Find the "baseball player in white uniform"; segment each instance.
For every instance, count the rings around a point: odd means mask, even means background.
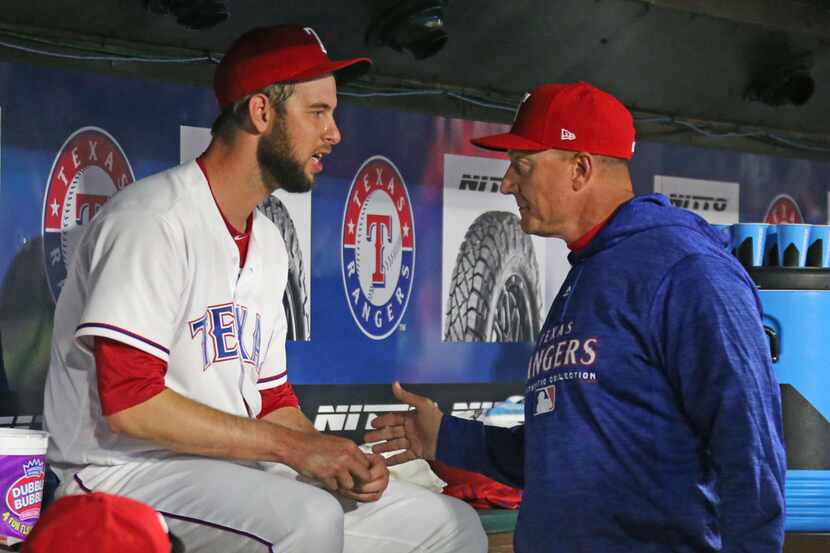
[[[235,42],[217,69],[214,88],[223,111],[213,127],[214,137],[206,152],[197,160],[136,182],[115,195],[87,226],[76,250],[56,309],[51,363],[45,391],[45,423],[51,434],[48,458],[62,479],[58,495],[99,491],[123,495],[147,502],[165,516],[172,531],[184,541],[188,552],[485,552],[486,540],[475,512],[460,501],[399,482],[391,482],[382,456],[364,453],[350,440],[318,433],[301,411],[288,381],[284,343],[287,327],[281,301],[287,278],[287,255],[281,233],[255,206],[278,188],[299,192],[310,190],[324,158],[341,139],[332,114],[337,104],[335,76],[348,78],[368,69],[368,58],[332,61],[313,29],[287,25],[250,31]]]

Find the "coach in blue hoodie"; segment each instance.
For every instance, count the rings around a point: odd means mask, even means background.
[[[396,396],[417,410],[378,417],[366,440],[385,440],[375,451],[406,450],[388,460],[392,465],[418,456],[481,472],[525,490],[515,535],[516,553],[718,552],[779,553],[783,545],[785,459],[780,395],[761,322],[761,306],[752,281],[728,251],[722,237],[697,215],[674,207],[663,195],[634,196],[628,168],[635,146],[632,116],[616,98],[586,83],[538,86],[524,98],[510,133],[473,140],[479,147],[507,151],[511,160],[500,189],[516,198],[525,233],[562,238],[569,244],[572,268],[550,310],[527,369],[524,425],[507,430],[444,415],[430,400],[393,385]]]

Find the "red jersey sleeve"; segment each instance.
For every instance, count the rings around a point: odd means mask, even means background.
[[[159,358],[116,340],[96,336],[94,346],[94,354],[96,365],[97,386],[103,415],[108,416],[148,400],[165,389],[164,379],[168,365]]]
[[[262,402],[262,408],[257,418],[262,418],[272,412],[280,408],[287,407],[292,407],[299,408],[299,403],[291,385],[286,383],[276,387],[260,391]]]

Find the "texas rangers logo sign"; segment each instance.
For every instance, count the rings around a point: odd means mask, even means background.
[[[375,156],[364,162],[356,174],[349,191],[342,224],[342,273],[347,302],[354,320],[367,337],[378,340],[388,337],[398,326],[405,312],[411,294],[415,259],[415,231],[410,199],[402,176],[393,163],[385,157]]]
[[[803,218],[799,207],[795,200],[787,194],[780,194],[772,200],[768,208],[765,218],[765,222],[770,224],[787,223],[796,224],[803,223]]]
[[[57,154],[51,170],[44,199],[42,225],[44,240],[46,270],[53,299],[57,300],[63,285],[71,257],[81,233],[82,227],[90,221],[113,194],[135,180],[129,161],[117,141],[105,130],[95,127],[84,127],[74,132],[66,141]]]

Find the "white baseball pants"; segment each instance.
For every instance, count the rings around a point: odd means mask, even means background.
[[[295,471],[284,465],[259,466],[195,457],[176,456],[167,459],[108,467],[89,466],[75,473],[65,472],[59,495],[99,491],[126,496],[145,502],[164,515],[172,532],[184,542],[187,553],[411,553],[483,553],[487,551],[487,540],[475,511],[462,501],[393,479],[379,502],[359,503],[344,499],[300,479]]]

